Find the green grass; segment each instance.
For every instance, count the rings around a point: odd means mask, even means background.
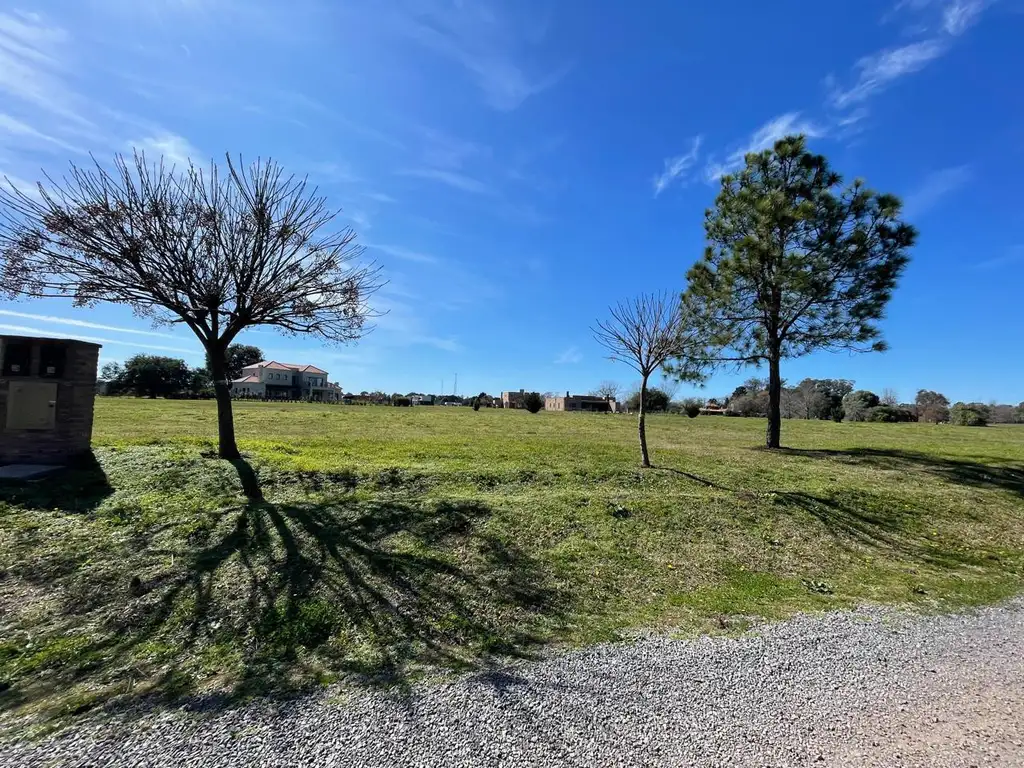
[[[171,702],[189,694],[223,702],[328,683],[404,685],[419,676],[480,667],[557,648],[620,638],[641,627],[686,633],[734,631],[766,618],[877,601],[937,609],[995,601],[1020,591],[1024,582],[1024,429],[786,421],[783,452],[761,451],[762,420],[660,416],[650,419],[649,436],[657,469],[640,471],[633,419],[620,416],[442,408],[394,408],[238,403],[235,423],[248,464],[238,467],[212,458],[216,426],[213,403],[100,399],[95,426],[96,462],[28,486],[0,486],[0,710],[9,724],[56,724],[102,706],[115,710],[149,696]],[[267,501],[247,504],[238,477],[252,466]]]

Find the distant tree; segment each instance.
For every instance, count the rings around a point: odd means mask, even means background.
[[[666,294],[646,294],[618,304],[609,310],[609,319],[598,322],[592,330],[596,341],[608,350],[610,359],[627,364],[641,376],[638,401],[638,431],[642,467],[651,467],[647,443],[645,423],[649,377],[665,366],[672,357],[678,362],[671,371],[677,381],[699,381],[702,357],[693,354],[698,348],[695,337],[679,302]],[[666,395],[666,409],[671,397]]]
[[[330,226],[336,214],[305,180],[287,176],[276,163],[260,160],[246,167],[228,158],[225,168],[211,163],[207,174],[190,164],[185,168],[150,162],[140,153],[129,159],[115,155],[112,171],[97,162],[90,169],[73,166],[61,182],[50,179],[30,192],[0,183],[0,293],[33,297],[69,297],[82,307],[104,302],[126,305],[157,322],[184,323],[202,342],[216,393],[220,457],[240,459],[234,431],[227,350],[244,329],[270,325],[290,334],[314,334],[329,342],[343,343],[360,338],[371,312],[367,299],[379,287],[376,268],[363,261],[352,230]]]
[[[894,407],[899,405],[899,398],[897,392],[892,388],[887,387],[883,389],[880,399],[880,404]]]
[[[974,427],[985,426],[989,423],[990,415],[990,410],[988,406],[982,403],[968,403],[958,402],[950,408],[949,417],[950,424],[961,426],[969,426]]]
[[[1014,423],[1024,423],[1024,402],[1019,403],[1014,410],[1014,414],[1013,419]]]
[[[669,409],[671,403],[671,399],[668,393],[658,388],[650,387],[646,390],[646,395],[644,401],[644,412],[663,412]],[[639,411],[641,403],[641,395],[640,390],[636,390],[629,395],[626,402],[627,408],[632,411]]]
[[[184,360],[173,358],[140,354],[128,359],[123,366],[104,368],[104,373],[116,373],[115,377],[109,380],[108,391],[112,394],[133,394],[137,396],[153,398],[174,396],[189,390],[193,374]]]
[[[937,392],[922,389],[918,391],[915,400],[915,410],[919,421],[935,423],[945,422],[949,420],[949,400],[943,395]]]
[[[856,422],[871,421],[871,411],[880,404],[880,399],[875,393],[865,390],[858,390],[849,393],[842,399],[842,405],[847,421]]]
[[[729,400],[745,396],[750,393],[746,386],[740,385],[735,388],[730,396]]]
[[[837,415],[842,418],[839,412],[842,410],[843,398],[852,391],[854,383],[850,380],[836,379],[816,379],[806,378],[797,385],[794,392],[795,407],[799,412],[798,418],[826,420],[835,419]]]
[[[821,350],[879,351],[884,349],[877,323],[908,260],[907,252],[916,239],[915,229],[899,220],[901,205],[896,196],[874,193],[859,180],[840,190],[841,178],[822,156],[809,153],[803,136],[789,136],[776,142],[773,149],[746,155],[744,168],[735,175],[724,175],[714,209],[707,211],[705,224],[708,246],[704,259],[688,271],[689,286],[682,299],[708,344],[707,357],[718,364],[768,365],[769,373],[767,448],[779,448],[781,427],[781,360]]]
[[[233,380],[241,377],[243,368],[265,360],[262,350],[255,346],[235,343],[228,345],[225,355],[228,377]]]
[[[768,394],[766,390],[754,393],[750,393],[740,397],[731,399],[729,403],[728,410],[731,414],[747,417],[758,417],[763,418],[767,416],[768,404]]]
[[[405,396],[397,394],[393,394],[390,399],[391,405],[395,407],[410,407],[412,404],[411,399]]]
[[[207,368],[202,367],[200,368],[191,369],[191,374],[189,384],[187,388],[190,394],[204,398],[213,396],[214,392],[212,379]]]
[[[538,392],[530,392],[523,395],[523,407],[529,412],[535,414],[544,408],[545,400]]]
[[[99,376],[100,380],[110,382],[120,378],[123,372],[123,366],[117,362],[108,362],[102,366]]]
[[[592,393],[594,396],[618,400],[622,390],[620,385],[616,382],[607,380],[601,382]]]
[[[880,405],[870,409],[867,420],[873,422],[897,423],[900,422],[914,422],[918,420],[913,410],[906,408],[884,405]]]
[[[682,404],[683,410],[689,418],[693,418],[697,417],[704,406],[704,403],[699,398],[691,397],[685,399]]]

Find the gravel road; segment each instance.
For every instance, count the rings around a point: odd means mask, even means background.
[[[318,695],[274,707],[264,703],[216,713],[165,712],[123,723],[112,721],[83,725],[40,742],[0,744],[1,766],[527,766],[1024,766],[1024,600],[997,607],[950,616],[920,617],[877,608],[795,618],[737,639],[707,638],[686,641],[653,636],[624,644],[602,646],[548,660],[424,687],[407,696],[362,692],[344,697]]]

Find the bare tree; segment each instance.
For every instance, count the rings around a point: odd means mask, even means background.
[[[106,302],[126,305],[157,323],[184,323],[202,342],[214,383],[218,412],[219,456],[233,461],[240,458],[234,431],[225,351],[242,330],[255,326],[273,326],[289,334],[314,334],[329,342],[344,343],[360,338],[372,313],[366,300],[380,285],[376,266],[362,264],[352,229],[328,227],[337,214],[305,179],[286,175],[277,163],[259,160],[246,167],[227,158],[226,173],[212,162],[208,175],[190,163],[184,171],[148,163],[142,153],[129,158],[115,155],[113,169],[71,166],[69,177],[37,184],[37,194],[26,193],[10,183],[0,186],[0,292],[15,296],[72,298],[77,307]]]
[[[616,381],[606,380],[599,383],[599,384],[592,394],[598,397],[610,398],[618,401],[622,388]]]
[[[881,404],[888,406],[897,406],[899,403],[899,398],[897,392],[892,388],[883,388],[880,400]]]
[[[683,362],[692,360],[691,352],[702,348],[694,337],[692,328],[685,320],[680,303],[675,295],[661,293],[642,295],[609,308],[610,319],[598,322],[592,330],[596,341],[608,350],[610,359],[627,364],[641,376],[638,415],[638,431],[643,468],[651,466],[646,437],[645,421],[648,380],[653,373],[664,366],[671,357]],[[699,380],[698,365],[687,365],[672,371],[680,379]]]

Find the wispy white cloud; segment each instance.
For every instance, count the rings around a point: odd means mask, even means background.
[[[835,85],[834,79],[830,81],[832,87],[829,99],[831,105],[837,109],[844,109],[863,102],[884,89],[897,79],[919,71],[932,61],[945,53],[948,47],[946,41],[936,38],[911,43],[900,47],[887,49],[860,59],[855,66],[858,73],[855,81],[852,86],[845,88]]]
[[[478,195],[493,195],[494,191],[491,187],[478,179],[456,172],[435,168],[422,167],[400,170],[397,175],[431,180],[442,183],[459,190]]]
[[[791,134],[802,134],[810,138],[817,138],[827,135],[827,128],[810,120],[802,118],[800,112],[789,112],[771,119],[757,129],[742,146],[732,152],[722,161],[711,158],[705,166],[705,178],[711,183],[722,176],[742,166],[746,155],[753,152],[759,152],[772,147],[780,139]]]
[[[927,175],[924,181],[904,197],[904,212],[906,216],[911,217],[922,215],[937,204],[944,198],[969,182],[972,177],[972,168],[968,165],[961,165],[936,171]]]
[[[1024,261],[1024,245],[1018,245],[1010,248],[1007,252],[1002,255],[983,260],[974,264],[973,267],[979,270],[988,270],[1020,263]]]
[[[527,22],[533,25],[531,29],[524,29],[517,19],[482,2],[448,4],[431,0],[419,0],[398,18],[401,32],[424,47],[462,67],[484,94],[485,102],[496,110],[508,111],[518,108],[524,101],[549,89],[561,81],[571,69],[567,63],[544,71],[528,72],[525,62],[538,60],[536,47],[543,39],[546,27],[536,25],[534,18],[528,18]]]
[[[570,346],[558,355],[553,362],[557,365],[570,364],[577,364],[583,360],[583,356],[577,346]]]
[[[453,338],[447,338],[425,335],[414,335],[409,338],[409,343],[413,344],[429,346],[440,350],[455,353],[462,352],[464,349],[463,345]]]
[[[655,198],[675,182],[684,180],[687,172],[696,162],[699,155],[703,137],[699,135],[692,139],[689,151],[684,154],[664,159],[664,168],[661,174],[655,176],[653,180]]]
[[[146,341],[139,341],[116,339],[75,334],[74,338],[79,340],[97,343],[132,347],[150,350],[170,352],[193,355],[199,352],[198,341],[195,347],[190,348],[156,345]],[[60,334],[52,330],[48,329],[10,324],[0,324],[0,330],[14,334],[26,335],[47,338],[62,338]]]
[[[7,137],[0,140],[6,145],[48,150],[54,150],[61,149],[78,154],[83,154],[84,150],[77,146],[63,140],[47,134],[26,123],[7,114],[0,113],[0,136]]]
[[[172,334],[143,330],[127,327],[110,325],[70,318],[17,311],[13,310],[0,309],[0,316],[11,317],[39,322],[110,331],[127,334],[175,339],[180,338]]]
[[[173,165],[179,167],[187,167],[191,163],[201,166],[206,163],[207,158],[184,137],[168,132],[162,132],[156,135],[147,137],[131,142],[131,146],[146,153],[154,159],[162,157],[167,165]]]
[[[377,250],[389,255],[408,261],[412,262],[428,264],[436,264],[439,260],[432,255],[406,248],[401,246],[372,243],[364,243],[369,250]]]
[[[17,101],[31,105],[55,116],[80,124],[89,124],[87,120],[80,115],[74,94],[68,90],[64,82],[66,66],[63,57],[69,36],[65,29],[47,24],[39,14],[19,12],[8,13],[0,12],[0,92]]]
[[[380,192],[366,192],[363,196],[376,202],[389,204],[398,202],[397,199],[390,195]]]
[[[987,4],[986,0],[954,0],[943,9],[942,22],[943,30],[948,34],[956,36],[961,34],[976,23]]]

